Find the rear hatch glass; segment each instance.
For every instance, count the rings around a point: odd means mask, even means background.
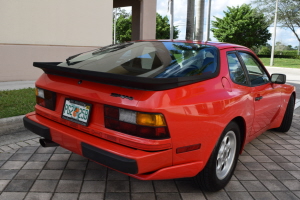
[[[217,65],[217,55],[216,48],[211,46],[189,43],[161,42],[138,42],[134,43],[127,43],[106,47],[72,57],[66,62],[59,64],[59,66],[81,69],[92,71],[126,75],[153,78],[158,78],[181,77],[186,76],[201,75],[201,73],[212,73],[216,71]]]
[[[138,42],[131,42],[109,46],[69,57],[65,62],[56,64],[56,68],[52,68],[52,72],[62,70],[70,74],[63,73],[67,76],[72,76],[71,73],[80,73],[81,75],[88,74],[89,77],[81,77],[84,79],[91,79],[91,76],[99,76],[99,82],[118,85],[122,84],[129,87],[134,85],[139,88],[143,89],[155,90],[168,89],[216,77],[219,71],[218,64],[218,50],[214,46],[199,44],[178,42],[154,41],[142,41]],[[114,82],[107,81],[115,78],[119,80]],[[46,67],[37,66],[43,68],[45,72]],[[47,71],[51,74],[51,69]],[[138,86],[135,84],[142,83]],[[130,85],[130,82],[135,83]]]

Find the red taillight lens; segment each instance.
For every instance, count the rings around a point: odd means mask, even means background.
[[[42,98],[37,96],[36,99],[37,104],[43,107],[45,107],[45,99]]]
[[[116,127],[114,128],[119,129],[119,121],[111,118],[105,118],[105,124],[106,128],[114,129],[112,128]]]
[[[47,108],[51,110],[55,110],[56,102],[56,93],[51,91],[42,89],[40,88],[36,88],[36,100],[37,104],[43,107]]]
[[[159,137],[159,136],[162,137],[164,136],[167,137],[169,136],[169,134],[166,128],[167,127],[159,127],[155,129],[156,132],[156,136]]]
[[[137,126],[134,124],[132,124],[124,122],[120,122],[120,124],[119,131],[125,133],[132,135],[136,135],[137,131]]]
[[[123,109],[109,106],[104,106],[105,126],[106,128],[110,129],[131,135],[144,138],[151,139],[166,139],[170,137],[165,121],[163,114],[142,113],[130,110]]]
[[[115,107],[107,106],[105,106],[104,109],[105,116],[110,117],[116,119],[120,118],[119,117],[119,109]]]
[[[150,139],[164,139],[169,138],[169,134],[167,128],[168,127],[154,127],[138,126],[138,130],[137,131],[139,135],[136,136],[147,138]]]

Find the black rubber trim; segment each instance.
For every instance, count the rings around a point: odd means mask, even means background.
[[[133,174],[137,174],[138,172],[138,168],[136,160],[123,157],[106,151],[90,145],[82,142],[82,144],[81,142],[83,156],[90,159],[102,164],[106,166],[117,170],[121,172]]]
[[[52,140],[50,132],[50,129],[47,127],[37,123],[31,120],[26,117],[25,118],[24,116],[23,121],[25,128],[26,128],[32,132],[40,136],[46,138],[44,139]]]

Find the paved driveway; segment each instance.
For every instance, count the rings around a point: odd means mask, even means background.
[[[232,179],[225,189],[214,193],[208,193],[196,188],[191,178],[171,180],[155,181],[140,181],[109,169],[86,159],[60,147],[43,148],[38,145],[38,138],[31,139],[0,147],[2,153],[0,153],[0,200],[37,199],[45,200],[49,199],[66,200],[82,199],[91,200],[95,199],[116,200],[138,199],[147,200],[174,200],[181,199],[186,200],[219,199],[223,200],[230,199],[261,199],[265,200],[274,199],[280,199],[284,200],[293,199],[300,199],[300,116],[295,114],[292,127],[288,133],[278,133],[270,131],[266,132],[246,146],[245,150],[240,157],[236,170]]]

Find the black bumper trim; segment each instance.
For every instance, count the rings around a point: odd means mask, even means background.
[[[90,145],[82,142],[81,144],[82,148],[82,152],[85,157],[95,161],[104,165],[125,173],[136,174],[138,173],[138,168],[136,160],[123,157],[106,151]]]
[[[32,132],[46,139],[51,140],[52,140],[50,132],[50,129],[47,127],[37,123],[31,120],[26,117],[25,118],[24,116],[23,121],[25,128],[26,128]]]

